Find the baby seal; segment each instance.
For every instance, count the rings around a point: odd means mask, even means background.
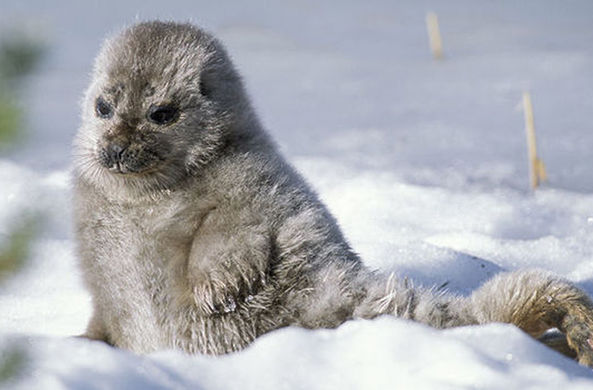
[[[84,336],[142,353],[174,347],[191,353],[220,354],[240,350],[264,333],[289,325],[308,328],[335,327],[348,320],[389,314],[441,328],[498,321],[512,323],[536,338],[549,329],[557,328],[564,334],[566,343],[582,364],[593,365],[593,351],[590,339],[593,326],[593,304],[586,294],[570,283],[542,271],[524,271],[499,274],[467,298],[409,286],[407,282],[367,269],[346,241],[333,217],[298,173],[284,160],[261,126],[238,75],[220,41],[193,25],[158,22],[139,23],[106,42],[96,60],[92,81],[83,101],[82,124],[75,140],[74,204],[77,245],[85,282],[92,295],[94,312]]]

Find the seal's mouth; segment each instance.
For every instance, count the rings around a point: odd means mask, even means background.
[[[104,147],[100,147],[98,151],[98,159],[100,164],[110,172],[114,174],[145,174],[156,171],[164,160],[160,153],[148,147],[140,145],[130,145],[123,147],[115,143],[111,143]]]
[[[111,173],[118,175],[129,175],[127,176],[136,175],[147,175],[159,171],[159,166],[148,167],[143,169],[137,170],[131,170],[121,163],[117,163],[111,167],[107,167],[107,170]]]
[[[106,168],[112,173],[117,174],[122,174],[137,173],[139,172],[133,172],[128,169],[125,165],[118,161],[119,162],[116,162],[112,165]]]

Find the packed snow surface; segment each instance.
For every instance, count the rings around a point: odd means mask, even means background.
[[[0,29],[18,25],[41,33],[49,49],[41,68],[28,81],[22,97],[28,111],[29,143],[0,158],[0,242],[23,214],[41,214],[44,227],[34,241],[29,267],[0,286],[0,352],[18,345],[30,358],[25,373],[13,386],[25,389],[195,388],[202,389],[364,389],[387,388],[428,389],[593,389],[593,372],[540,345],[513,326],[500,323],[441,331],[392,317],[350,322],[334,330],[281,329],[261,337],[243,352],[220,357],[190,356],[171,350],[140,356],[99,343],[68,337],[83,332],[90,313],[90,297],[81,283],[72,240],[69,174],[71,139],[79,123],[78,102],[102,39],[126,24],[150,18],[189,20],[210,29],[227,44],[265,125],[289,159],[302,172],[336,216],[353,247],[370,267],[393,271],[419,285],[445,285],[454,292],[466,295],[497,272],[533,267],[554,271],[593,293],[593,134],[590,114],[593,108],[593,1],[577,1],[347,1],[221,2],[205,1],[117,1],[88,2],[39,0],[2,4]],[[529,190],[521,95],[526,89],[532,93],[540,154],[548,169],[549,183],[534,193]],[[430,56],[424,21],[428,10],[438,13],[446,57],[437,63]]]

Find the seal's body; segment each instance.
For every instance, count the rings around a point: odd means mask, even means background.
[[[570,284],[543,272],[527,271],[499,275],[466,298],[411,287],[404,281],[368,270],[350,248],[332,216],[296,171],[286,163],[261,127],[238,76],[221,44],[202,30],[187,24],[152,22],[135,25],[105,44],[97,59],[94,76],[83,103],[83,122],[75,142],[75,213],[78,248],[85,279],[93,297],[94,313],[85,336],[141,353],[174,347],[190,352],[218,354],[239,350],[264,333],[290,324],[310,328],[335,327],[351,318],[372,318],[386,313],[440,327],[485,323],[493,321],[512,322],[536,338],[553,326],[561,330],[582,363],[593,363],[593,351],[588,341],[593,322],[590,298]]]

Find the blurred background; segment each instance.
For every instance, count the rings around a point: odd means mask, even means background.
[[[577,191],[592,191],[593,137],[590,115],[593,109],[593,2],[587,0],[551,1],[531,0],[518,2],[485,0],[419,1],[346,1],[322,2],[310,0],[273,2],[263,1],[112,1],[4,1],[0,18],[0,32],[2,39],[16,33],[25,35],[43,47],[43,57],[19,89],[19,101],[25,110],[23,130],[27,141],[7,152],[9,158],[36,170],[64,169],[70,165],[70,145],[79,123],[79,101],[88,82],[93,60],[104,38],[137,21],[156,18],[191,21],[210,30],[225,42],[245,81],[264,124],[293,162],[304,156],[329,158],[340,164],[387,171],[410,183],[460,188],[469,185],[527,189],[527,159],[520,99],[524,89],[532,92],[540,153],[547,166],[551,186]],[[438,13],[444,46],[444,61],[434,61],[428,48],[425,17],[428,10]],[[9,95],[17,92],[4,85]]]

